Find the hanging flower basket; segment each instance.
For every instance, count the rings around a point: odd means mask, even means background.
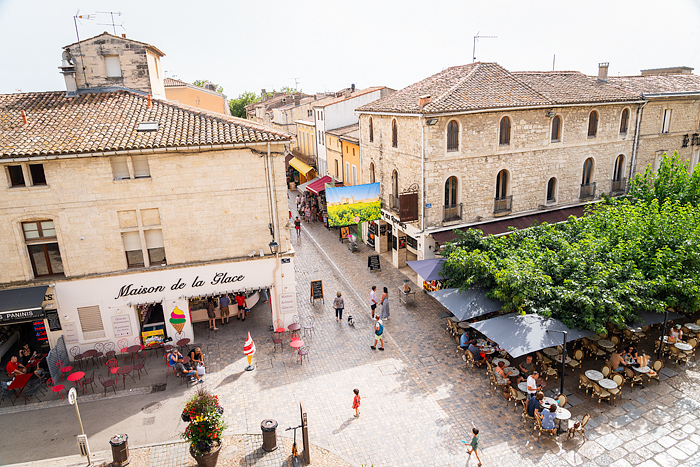
[[[218,397],[212,394],[201,386],[187,402],[181,415],[182,420],[188,424],[184,432],[181,436],[189,442],[191,455],[197,460],[198,465],[210,467],[216,465],[224,431],[227,427],[223,415],[224,410],[219,404]]]

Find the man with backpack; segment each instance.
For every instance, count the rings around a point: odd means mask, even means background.
[[[371,347],[372,350],[376,350],[377,341],[382,346],[378,349],[382,351],[384,350],[383,335],[383,324],[378,313],[376,316],[376,321],[374,327],[374,333],[375,331],[374,339],[375,339],[374,343]]]

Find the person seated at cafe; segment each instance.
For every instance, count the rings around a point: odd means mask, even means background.
[[[683,338],[683,333],[681,329],[682,326],[679,323],[672,328],[671,329],[668,336],[676,340],[682,340]]]
[[[468,350],[469,345],[474,341],[469,340],[469,336],[465,331],[460,338],[460,343],[459,345],[464,351],[463,359],[466,360],[466,353]]]
[[[527,410],[528,416],[533,417],[539,417],[543,409],[542,402],[544,396],[542,392],[538,391],[534,397],[530,398],[527,405]]]
[[[190,378],[190,381],[195,382],[202,383],[204,382],[200,377],[196,370],[188,369],[185,366],[183,362],[183,357],[180,355],[175,366],[175,371],[177,375],[181,377],[186,376]]]
[[[480,362],[478,361],[485,362],[486,362],[485,354],[482,354],[480,348],[475,345],[475,340],[474,342],[473,340],[469,342],[468,347],[468,351],[470,351],[471,352],[473,356],[475,361]]]
[[[168,361],[170,365],[174,367],[179,359],[182,359],[183,357],[182,355],[177,349],[173,348],[168,355]]]
[[[26,367],[18,362],[18,357],[13,355],[9,361],[6,366],[6,370],[9,377],[13,378],[16,376],[26,373],[27,371]]]
[[[509,376],[512,371],[511,369],[506,373],[504,369],[506,364],[501,360],[495,369],[495,374],[498,385],[510,386],[511,382]]]
[[[613,352],[609,358],[609,362],[615,372],[624,372],[624,368],[627,364],[624,357],[625,353],[624,351],[620,352]]]
[[[527,393],[528,399],[533,398],[541,387],[538,385],[537,380],[539,374],[537,370],[533,370],[531,374],[527,378]]]
[[[531,375],[534,370],[534,363],[532,363],[532,355],[527,355],[525,362],[520,363],[519,366],[520,371],[520,375],[517,380],[518,385],[522,381],[526,379]]]
[[[19,355],[18,360],[22,365],[27,366],[29,362],[35,353],[33,349],[31,349],[28,343],[24,343],[19,351]]]
[[[197,347],[195,348],[194,348],[190,351],[189,356],[191,360],[192,366],[196,368],[198,365],[204,366],[203,358],[203,354],[201,350],[201,348]]]
[[[556,404],[551,404],[548,410],[544,410],[540,418],[541,420],[542,428],[546,430],[553,430],[555,427],[555,422],[557,406]]]
[[[638,367],[639,365],[638,360],[639,356],[637,351],[634,347],[630,345],[626,350],[625,358],[628,363],[632,366]]]

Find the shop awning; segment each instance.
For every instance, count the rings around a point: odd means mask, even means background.
[[[5,324],[15,322],[21,322],[44,317],[44,312],[42,308],[42,304],[47,290],[47,286],[36,286],[25,288],[4,290],[0,291],[0,323]]]
[[[314,169],[297,158],[293,156],[293,158],[289,160],[289,165],[296,169],[298,171],[302,174],[306,175],[307,174]]]
[[[335,180],[331,176],[326,175],[314,181],[305,188],[315,194],[319,194],[320,192],[324,191],[326,187],[325,188],[326,183],[330,183]],[[342,182],[335,181],[336,186],[343,186]]]
[[[531,214],[475,224],[457,229],[463,231],[470,229],[477,229],[482,231],[484,235],[496,235],[508,232],[509,228],[524,229],[531,227],[535,224],[540,224],[546,222],[550,224],[566,221],[570,216],[579,217],[583,216],[586,205],[578,205],[561,209],[551,210],[546,210]],[[452,230],[436,232],[431,234],[435,241],[441,244],[453,240],[458,236]]]
[[[462,321],[478,317],[501,309],[503,305],[501,301],[486,297],[486,291],[477,287],[461,292],[456,288],[442,289],[428,293],[435,298],[456,317]]]
[[[318,176],[314,178],[313,179],[306,182],[297,186],[297,190],[302,193],[303,193],[310,184],[315,182],[321,178],[322,177]]]
[[[594,335],[595,333],[585,330],[578,330],[569,328],[557,319],[544,317],[536,314],[521,315],[517,313],[509,314],[470,324],[472,328],[482,333],[505,349],[514,358],[546,348],[561,345],[563,341],[563,334],[559,332],[547,332],[550,331],[567,331],[567,342]]]
[[[406,261],[406,264],[412,269],[425,281],[443,280],[443,278],[439,273],[445,260],[444,258],[435,258],[416,261]]]

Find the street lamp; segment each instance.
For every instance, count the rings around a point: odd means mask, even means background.
[[[667,324],[669,311],[667,308],[665,312],[665,317],[664,321],[658,349],[657,354],[657,359],[660,360],[662,355],[663,347],[665,344],[664,338],[666,335]]]
[[[276,255],[278,253],[279,249],[279,245],[277,242],[273,241],[269,243],[269,247],[271,251],[272,255]]]
[[[547,330],[547,332],[559,332],[563,334],[562,358],[562,365],[560,381],[560,394],[564,394],[564,377],[565,371],[566,357],[567,331],[553,330]]]

